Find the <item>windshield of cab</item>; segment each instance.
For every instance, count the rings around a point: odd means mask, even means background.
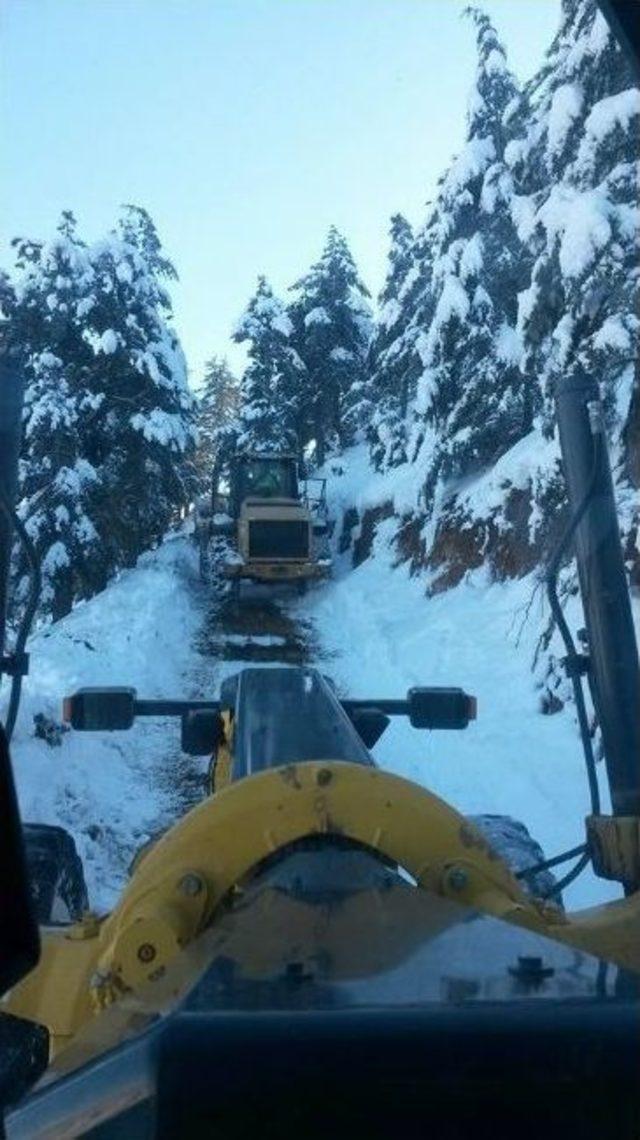
[[[240,470],[240,476],[241,498],[255,497],[260,498],[290,498],[295,497],[295,473],[291,464],[285,461],[256,459],[252,459],[241,465]]]

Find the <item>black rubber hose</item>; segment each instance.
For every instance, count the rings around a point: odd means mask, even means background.
[[[535,864],[516,872],[515,877],[518,879],[526,878],[558,865],[586,852],[587,849],[586,844],[581,844],[558,855]]]
[[[587,849],[585,852],[570,871],[550,889],[544,894],[543,898],[552,898],[558,895],[578,877],[586,867],[590,861],[590,855]]]

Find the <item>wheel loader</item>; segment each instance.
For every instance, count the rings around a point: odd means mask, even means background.
[[[218,464],[213,473],[211,498],[204,496],[196,503],[195,532],[199,553],[200,575],[207,582],[214,573],[230,584],[237,597],[243,581],[268,584],[291,583],[302,593],[310,582],[324,578],[329,574],[331,565],[328,542],[330,528],[326,498],[326,481],[322,479],[300,479],[298,458],[292,454],[244,452],[233,456],[228,464]]]

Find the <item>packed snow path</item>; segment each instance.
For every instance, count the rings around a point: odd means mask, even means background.
[[[195,551],[187,537],[173,536],[93,600],[77,607],[66,619],[32,637],[32,674],[27,680],[13,750],[24,819],[62,824],[73,833],[84,862],[93,906],[106,910],[117,898],[136,847],[174,821],[205,794],[207,762],[180,753],[178,719],[143,720],[127,733],[96,734],[64,733],[58,747],[34,737],[33,716],[40,713],[59,721],[61,697],[83,685],[134,685],[142,697],[212,697],[224,678],[247,664],[314,664],[333,677],[341,693],[357,697],[397,697],[415,684],[460,685],[479,698],[479,717],[466,732],[418,733],[402,720],[393,720],[374,752],[380,764],[433,790],[465,813],[502,813],[521,818],[549,855],[580,842],[588,802],[580,747],[571,712],[542,717],[529,667],[536,622],[523,623],[532,583],[488,584],[479,573],[451,592],[426,600],[423,585],[380,555],[352,571],[346,555],[334,578],[300,599],[282,587],[277,594],[251,588],[240,603],[220,602],[198,581]],[[615,894],[615,889],[586,874],[569,891],[567,902],[578,907]]]
[[[251,588],[240,604],[218,598],[198,580],[196,549],[185,536],[170,536],[159,550],[143,556],[135,569],[125,572],[100,595],[76,608],[68,617],[31,637],[32,669],[26,683],[12,748],[23,819],[62,825],[73,834],[83,860],[92,906],[103,911],[116,902],[137,847],[179,818],[206,794],[208,759],[188,757],[180,749],[180,721],[176,718],[143,719],[126,733],[59,733],[62,698],[83,686],[133,685],[142,698],[215,698],[225,677],[251,663],[305,664],[317,660],[319,652],[307,622],[289,617],[280,596]],[[53,744],[35,735],[34,717],[43,715],[53,735]]]
[[[286,611],[286,597],[283,604],[282,588],[277,594],[262,587],[255,587],[239,601],[212,598],[203,626],[196,639],[196,645],[200,653],[213,659],[234,662],[240,667],[241,663],[265,664],[269,663],[299,665],[309,664],[319,654],[313,631],[308,622],[293,619]]]

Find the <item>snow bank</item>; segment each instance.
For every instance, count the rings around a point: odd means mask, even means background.
[[[407,463],[381,473],[376,472],[371,468],[367,445],[361,444],[349,449],[338,459],[329,460],[317,475],[328,478],[331,496],[330,511],[333,517],[339,519],[349,509],[355,507],[360,515],[367,510],[391,501],[397,514],[401,514],[411,510],[417,506],[417,478],[415,466]]]
[[[539,693],[530,666],[539,630],[546,617],[546,604],[532,577],[504,584],[490,583],[484,570],[472,573],[457,587],[427,600],[424,577],[409,577],[407,567],[394,567],[395,553],[391,543],[397,522],[392,518],[379,523],[372,557],[353,571],[346,554],[338,564],[338,579],[315,591],[296,607],[296,612],[315,625],[322,649],[331,657],[330,671],[343,694],[358,698],[399,697],[414,685],[459,685],[479,698],[478,720],[464,732],[417,732],[403,719],[394,719],[373,752],[381,765],[430,789],[464,813],[504,813],[520,818],[550,856],[583,841],[583,820],[589,809],[588,790],[580,743],[572,709],[547,717],[539,712]],[[585,872],[567,892],[566,901],[575,908],[618,895],[617,888]],[[355,478],[357,458],[353,457],[350,471],[330,482],[331,501]],[[605,782],[602,778],[604,810],[608,810]]]
[[[24,694],[12,749],[22,815],[25,820],[61,824],[73,834],[84,862],[92,906],[107,910],[118,896],[135,849],[174,817],[180,757],[178,720],[144,720],[127,733],[65,734],[59,749],[34,736],[33,718],[38,712],[60,722],[62,697],[85,685],[133,685],[143,697],[187,696],[185,677],[193,661],[192,638],[200,617],[183,582],[196,574],[192,552],[185,537],[168,538],[160,549],[141,558],[136,568],[126,572],[102,594],[79,606],[65,619],[36,633],[30,640],[31,674],[25,681]],[[3,686],[3,705],[8,692]]]
[[[557,441],[545,439],[535,430],[520,440],[491,467],[476,479],[471,480],[459,496],[459,501],[464,510],[476,518],[487,518],[494,512],[504,509],[507,492],[512,489],[525,490],[548,477],[548,472],[553,469],[556,458],[559,454]]]

